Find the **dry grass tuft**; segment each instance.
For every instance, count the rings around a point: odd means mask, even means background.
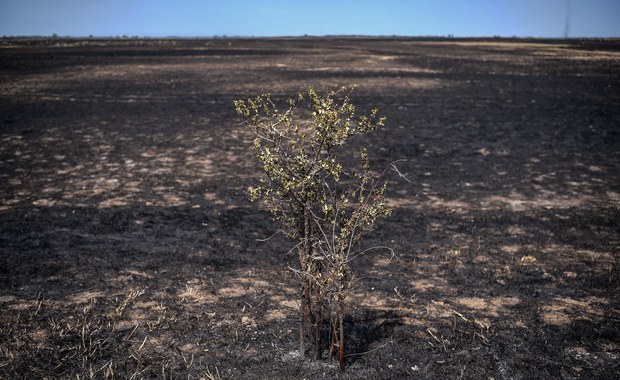
[[[221,379],[218,369],[201,375],[192,356],[173,353],[165,356],[157,350],[158,341],[148,337],[156,337],[169,328],[169,323],[173,318],[162,303],[157,304],[144,322],[132,320],[138,310],[136,301],[145,294],[145,290],[134,290],[122,297],[109,300],[91,299],[88,305],[72,313],[56,310],[39,297],[16,314],[0,313],[0,375],[15,379],[46,378],[107,379],[175,378],[182,373],[193,378]]]

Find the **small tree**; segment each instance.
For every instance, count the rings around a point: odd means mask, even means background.
[[[268,93],[253,99],[235,101],[236,109],[255,135],[254,152],[265,172],[259,186],[249,188],[251,198],[264,200],[275,218],[281,222],[287,235],[297,241],[296,248],[300,267],[294,270],[300,280],[300,356],[305,356],[305,341],[308,337],[314,349],[314,357],[319,360],[323,355],[324,322],[329,321],[329,346],[328,350],[330,359],[338,349],[340,368],[344,365],[344,321],[347,299],[353,278],[350,268],[351,261],[365,251],[358,249],[360,238],[370,230],[379,216],[391,213],[384,201],[385,183],[381,183],[381,177],[370,170],[366,148],[360,150],[360,168],[346,170],[339,156],[347,151],[342,148],[350,137],[371,132],[384,125],[385,118],[377,116],[379,110],[373,109],[368,116],[355,117],[355,109],[345,88],[322,97],[310,88],[307,93],[310,103],[310,118],[300,118],[296,114],[306,99],[301,92],[296,99],[289,99],[286,111],[280,112]]]

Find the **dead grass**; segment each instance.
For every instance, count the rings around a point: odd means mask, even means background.
[[[23,309],[12,314],[0,313],[0,351],[2,355],[0,370],[9,378],[20,379],[43,378],[110,379],[135,379],[155,377],[165,379],[177,378],[177,374],[185,373],[190,378],[222,379],[217,369],[212,372],[202,366],[196,366],[192,356],[171,352],[159,352],[152,346],[161,346],[162,342],[159,338],[174,320],[165,314],[165,306],[160,305],[141,321],[137,321],[132,312],[137,311],[136,302],[145,296],[145,290],[136,290],[114,300],[109,299],[93,298],[80,311],[56,313],[53,304],[40,298],[33,301]]]

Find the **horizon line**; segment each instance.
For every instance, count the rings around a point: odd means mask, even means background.
[[[0,38],[5,39],[109,39],[129,40],[134,39],[198,39],[255,39],[302,38],[382,38],[405,39],[444,39],[448,40],[465,39],[526,39],[549,40],[615,40],[620,39],[620,36],[607,36],[603,37],[597,36],[520,36],[515,35],[511,36],[494,35],[482,36],[455,36],[451,34],[445,35],[400,35],[394,34],[388,35],[352,34],[336,34],[314,35],[310,34],[298,35],[268,35],[264,36],[246,35],[202,35],[188,36],[176,35],[154,36],[144,35],[145,36],[136,35],[58,35],[54,33],[50,35],[4,35]]]

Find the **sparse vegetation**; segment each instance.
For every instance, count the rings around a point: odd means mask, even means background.
[[[125,298],[114,300],[102,309],[95,310],[96,302],[94,298],[81,310],[68,317],[60,318],[48,310],[47,300],[39,298],[15,315],[12,321],[5,321],[0,327],[0,339],[3,343],[2,348],[3,363],[5,374],[17,378],[43,377],[89,379],[97,378],[110,379],[118,378],[117,367],[123,367],[123,374],[132,373],[136,376],[148,369],[141,365],[140,352],[147,340],[144,326],[137,324],[131,328],[120,328],[119,324],[127,310],[144,291],[131,291]],[[135,369],[130,371],[128,366]]]
[[[381,183],[382,176],[371,172],[367,150],[362,147],[359,153],[360,169],[346,168],[341,156],[349,138],[371,132],[384,125],[386,117],[378,117],[378,109],[373,109],[369,115],[358,117],[345,87],[323,97],[310,88],[306,94],[311,110],[310,118],[298,117],[297,111],[307,98],[301,92],[296,99],[289,99],[286,111],[281,112],[268,94],[244,101],[235,101],[237,111],[255,135],[254,151],[266,174],[260,185],[249,189],[252,199],[264,199],[275,218],[283,224],[285,234],[295,240],[300,265],[295,271],[300,280],[301,307],[300,356],[304,357],[306,336],[314,347],[314,358],[321,359],[324,348],[324,318],[329,320],[329,357],[338,350],[340,367],[344,365],[344,334],[343,323],[346,312],[346,302],[354,277],[349,263],[365,251],[358,247],[361,237],[373,227],[377,217],[391,213],[384,200],[385,183]],[[336,98],[342,95],[342,99],[339,103]]]

